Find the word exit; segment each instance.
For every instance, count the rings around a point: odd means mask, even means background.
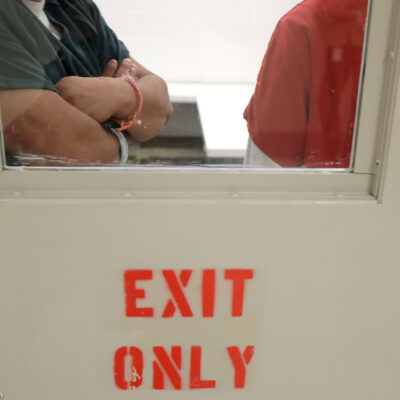
[[[228,269],[221,271],[213,269],[198,270],[194,271],[190,269],[178,271],[166,269],[154,271],[150,269],[136,269],[124,271],[124,282],[126,317],[133,318],[138,317],[151,318],[155,317],[155,308],[163,319],[178,316],[189,318],[195,316],[194,308],[190,302],[188,294],[197,296],[201,303],[201,308],[198,312],[204,318],[215,317],[216,294],[222,291],[221,295],[230,297],[230,312],[232,317],[243,317],[246,292],[246,283],[254,278],[254,269]],[[152,281],[156,274],[160,274],[170,297],[162,304],[157,304],[155,299],[150,298],[143,285]],[[194,274],[200,274],[201,284],[190,287],[191,280]],[[138,302],[145,302],[145,306]]]

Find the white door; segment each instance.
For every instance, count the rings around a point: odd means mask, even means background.
[[[351,171],[283,171],[200,168],[102,170],[6,169],[0,171],[0,399],[11,400],[211,399],[398,400],[400,393],[398,382],[400,354],[399,274],[400,220],[400,92],[397,84],[399,68],[399,1],[374,2],[371,15],[366,70],[354,167]]]

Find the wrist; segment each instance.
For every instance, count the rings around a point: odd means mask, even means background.
[[[113,118],[122,120],[125,119],[131,115],[137,110],[138,106],[138,99],[136,94],[129,83],[119,78],[110,78],[113,79],[117,96],[117,101],[115,101],[115,110],[113,116]]]

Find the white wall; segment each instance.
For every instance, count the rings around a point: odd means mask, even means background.
[[[126,44],[135,59],[170,82],[208,82],[250,83],[255,82],[270,36],[279,18],[300,0],[265,1],[261,0],[204,0],[200,2],[192,0],[147,0],[142,2],[123,0],[97,0],[96,2],[109,24]]]

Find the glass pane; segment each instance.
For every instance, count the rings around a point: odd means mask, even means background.
[[[272,2],[243,0],[207,2],[153,0],[140,3],[123,0],[108,1],[74,0],[3,0],[0,4],[0,103],[4,134],[2,138],[8,166],[139,166],[201,166],[283,168],[334,168],[347,169],[351,167],[368,9],[368,0],[281,0]]]

